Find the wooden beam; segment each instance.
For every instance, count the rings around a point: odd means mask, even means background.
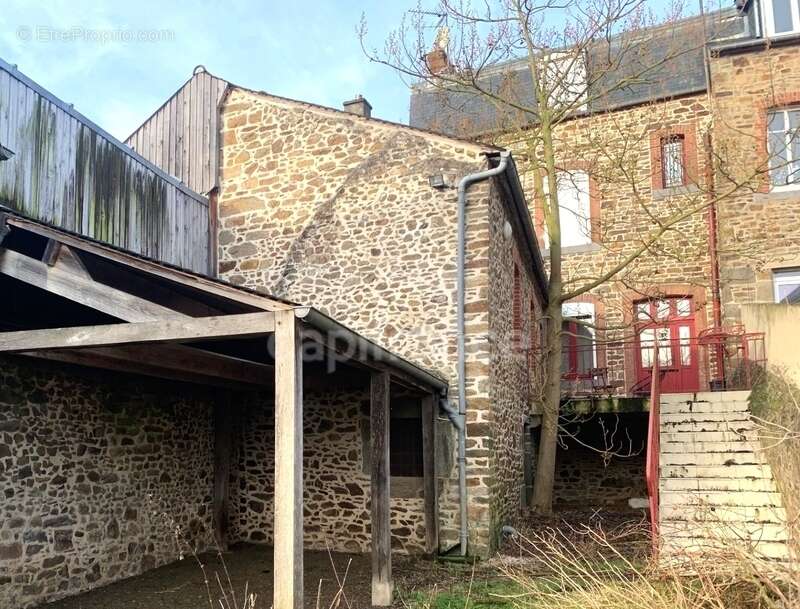
[[[73,272],[61,266],[49,266],[45,263],[8,249],[0,249],[0,273],[4,274],[77,303],[129,322],[141,322],[159,319],[171,319],[188,318],[181,313],[94,281],[88,276]]]
[[[125,323],[93,326],[32,330],[0,333],[0,352],[16,352],[95,347],[134,344],[184,342],[230,338],[241,338],[261,336],[271,333],[274,329],[274,313],[263,312],[212,317],[135,323]]]
[[[229,490],[230,466],[232,447],[232,421],[231,402],[228,395],[219,397],[214,409],[215,459],[212,513],[215,538],[219,552],[228,550],[229,506]]]
[[[9,215],[4,213],[0,213],[0,246],[2,244],[9,233],[10,233],[11,229],[7,222]]]
[[[53,267],[60,253],[61,244],[53,239],[48,239],[42,258],[42,261],[48,266]]]
[[[392,602],[393,588],[391,564],[390,492],[389,448],[390,402],[390,375],[386,372],[374,372],[371,378],[370,427],[371,473],[371,524],[372,546],[372,605],[381,607],[390,606]]]
[[[302,354],[299,324],[292,311],[275,313],[275,432],[274,547],[274,564],[273,609],[303,609],[303,433]]]
[[[187,315],[96,281],[91,278],[75,253],[66,246],[62,246],[53,266],[11,250],[0,250],[0,272],[67,299],[129,322],[155,321],[159,319],[192,319]],[[274,374],[272,368],[245,360],[219,355],[182,345],[160,346],[156,357],[151,348],[134,346],[86,351],[80,353],[54,352],[40,357],[85,365],[93,365],[104,368],[197,382],[190,377],[173,374],[178,371],[195,375],[208,375],[258,385],[266,385],[266,376]],[[142,366],[142,362],[155,362],[169,374],[158,374],[158,367]]]
[[[437,447],[436,443],[437,431],[437,414],[438,408],[436,395],[430,394],[422,398],[421,405],[424,494],[424,504],[426,535],[426,552],[431,555],[438,552],[439,545],[438,534],[438,495],[437,472]]]
[[[156,377],[229,387],[244,383],[253,386],[271,386],[274,366],[253,362],[180,345],[162,344],[157,346],[135,345],[82,349],[22,352],[21,355]]]
[[[338,357],[347,364],[360,369],[369,371],[371,373],[376,371],[391,373],[392,381],[409,389],[429,394],[431,388],[409,375],[385,363],[370,359],[360,352],[353,353],[351,348],[340,346],[332,337],[323,336],[319,331],[312,330],[305,333],[305,338],[319,344],[334,357]]]
[[[245,304],[268,311],[293,309],[294,305],[284,303],[268,297],[250,293],[198,275],[165,266],[161,264],[60,231],[23,218],[8,216],[8,223],[12,226],[52,239],[79,250],[88,252],[96,255],[168,280]]]

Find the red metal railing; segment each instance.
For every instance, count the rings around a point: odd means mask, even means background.
[[[657,343],[654,347],[654,354],[650,388],[650,407],[648,423],[648,437],[646,459],[646,483],[648,491],[652,549],[654,558],[658,553],[659,496],[660,436],[660,388],[661,372],[659,368],[658,346]]]
[[[723,329],[709,329],[694,337],[650,340],[629,339],[595,344],[582,344],[565,349],[564,366],[562,373],[562,393],[569,397],[622,395],[646,397],[651,394],[652,366],[657,356],[661,375],[660,393],[688,393],[704,391],[744,390],[752,388],[766,364],[764,333],[746,333],[739,325]],[[572,367],[572,362],[580,362],[582,366]],[[658,357],[653,349],[658,346]]]

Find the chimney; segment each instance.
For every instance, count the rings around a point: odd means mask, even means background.
[[[424,59],[428,70],[433,75],[438,75],[448,70],[450,66],[447,55],[444,49],[437,47],[425,55]]]
[[[366,99],[360,94],[353,99],[343,103],[343,108],[346,112],[367,118],[371,118],[371,113],[372,107]]]

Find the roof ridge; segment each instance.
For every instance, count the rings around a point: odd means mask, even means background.
[[[502,147],[476,140],[451,136],[434,131],[406,124],[373,117],[367,117],[355,114],[342,109],[287,97],[239,85],[226,81],[232,87],[254,94],[278,100],[287,103],[305,107],[316,111],[329,112],[366,122],[371,122],[387,127],[411,131],[422,135],[452,142],[457,144],[473,146],[482,150],[494,152],[506,150]]]

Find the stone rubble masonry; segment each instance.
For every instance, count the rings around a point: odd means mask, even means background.
[[[711,121],[706,95],[691,95],[662,102],[641,105],[609,113],[580,118],[560,124],[555,133],[558,167],[564,170],[586,171],[591,175],[591,245],[564,247],[562,263],[566,291],[573,290],[602,275],[634,251],[654,226],[649,213],[665,218],[687,206],[701,203],[698,187],[690,183],[686,188],[658,189],[651,160],[653,143],[660,140],[658,134],[683,133],[687,144],[685,151],[691,175],[702,181],[706,166],[705,154],[699,144]],[[609,368],[609,382],[623,395],[633,383],[633,301],[649,296],[697,294],[696,326],[699,331],[711,322],[710,300],[707,213],[702,210],[675,226],[651,250],[640,257],[623,272],[575,300],[595,302],[599,326],[613,328],[607,332],[598,331],[597,362]],[[532,172],[522,161],[517,161],[532,216],[538,217],[540,238],[543,233],[541,213],[537,213]],[[525,144],[509,141],[512,150]],[[548,249],[542,254],[549,267]],[[625,176],[618,167],[625,167]]]
[[[361,426],[362,419],[369,409],[369,391],[365,388],[337,393],[305,392],[304,398],[304,544],[307,549],[349,552],[369,552],[371,540],[370,517],[370,477],[363,466],[364,460]],[[246,397],[238,416],[230,497],[231,540],[271,544],[273,539],[274,461],[274,403],[269,396],[257,394]],[[425,537],[423,496],[406,498],[393,497],[391,501],[391,524],[393,549],[405,553],[422,553],[425,548]]]
[[[765,172],[767,112],[771,109],[800,104],[800,55],[796,44],[711,58],[712,97],[702,93],[621,109],[612,113],[579,118],[560,125],[556,134],[559,168],[589,171],[594,177],[592,191],[592,245],[566,248],[563,263],[565,278],[572,288],[588,277],[596,277],[634,249],[652,226],[648,212],[663,216],[700,200],[694,182],[705,188],[708,150],[703,137],[711,130],[713,148],[728,171],[742,181],[757,176],[728,196],[731,184],[720,170],[715,177],[716,193],[723,194],[718,206],[721,290],[724,324],[739,324],[741,304],[773,302],[773,270],[800,266],[800,190],[771,191]],[[630,318],[634,299],[665,293],[701,293],[706,305],[696,310],[697,331],[712,324],[707,216],[704,209],[678,225],[649,252],[614,280],[592,290],[591,294],[604,304],[606,326],[627,328],[599,336],[612,344],[599,347],[598,360],[607,360],[611,382],[624,394],[633,383],[632,349],[626,354],[614,341],[632,336]],[[661,189],[658,161],[660,137],[667,134],[683,134],[689,182],[687,188]],[[541,214],[535,209],[532,178],[518,154],[518,167],[524,176],[527,197],[542,237]],[[647,212],[640,209],[629,178],[621,179],[608,157],[624,160],[627,173],[632,177]],[[523,154],[524,144],[509,138],[508,145]]]
[[[456,399],[456,192],[453,187],[461,176],[486,168],[482,147],[339,112],[315,108],[233,87],[221,108],[223,124],[219,202],[219,271],[223,279],[318,308],[394,352],[449,379],[452,399]],[[520,503],[520,489],[505,481],[521,479],[521,465],[510,456],[519,450],[523,417],[530,409],[527,385],[495,402],[496,382],[504,382],[491,371],[499,352],[512,349],[507,331],[491,337],[508,319],[491,287],[510,294],[509,275],[497,271],[511,262],[492,258],[519,249],[520,231],[513,231],[513,246],[501,251],[491,245],[502,232],[503,215],[490,209],[502,196],[486,183],[475,185],[469,193],[467,263],[467,456],[471,550],[485,554],[496,542],[497,525]],[[440,500],[440,544],[445,549],[458,541],[456,470],[452,469],[443,479]],[[430,186],[428,176],[443,174],[450,187],[439,190]],[[532,267],[522,266],[525,291],[532,293]],[[509,454],[496,455],[493,449],[513,437]]]
[[[765,175],[751,182],[750,187],[741,189],[719,208],[720,244],[720,266],[725,322],[731,324],[741,322],[741,304],[774,302],[773,285],[773,269],[800,267],[800,190],[771,191]],[[766,128],[767,112],[771,109],[797,105],[800,101],[800,55],[796,44],[743,54],[717,57],[711,61],[714,113],[718,118],[714,136],[718,147],[724,148],[731,157],[730,169],[741,182],[763,168],[766,160]],[[730,187],[730,183],[719,176],[719,188]]]
[[[200,390],[176,389],[173,384],[5,356],[0,363],[0,586],[0,606],[20,609],[113,582],[174,561],[192,545],[202,550],[212,542],[210,496],[213,480],[212,403]],[[176,530],[185,542],[178,544]]]

